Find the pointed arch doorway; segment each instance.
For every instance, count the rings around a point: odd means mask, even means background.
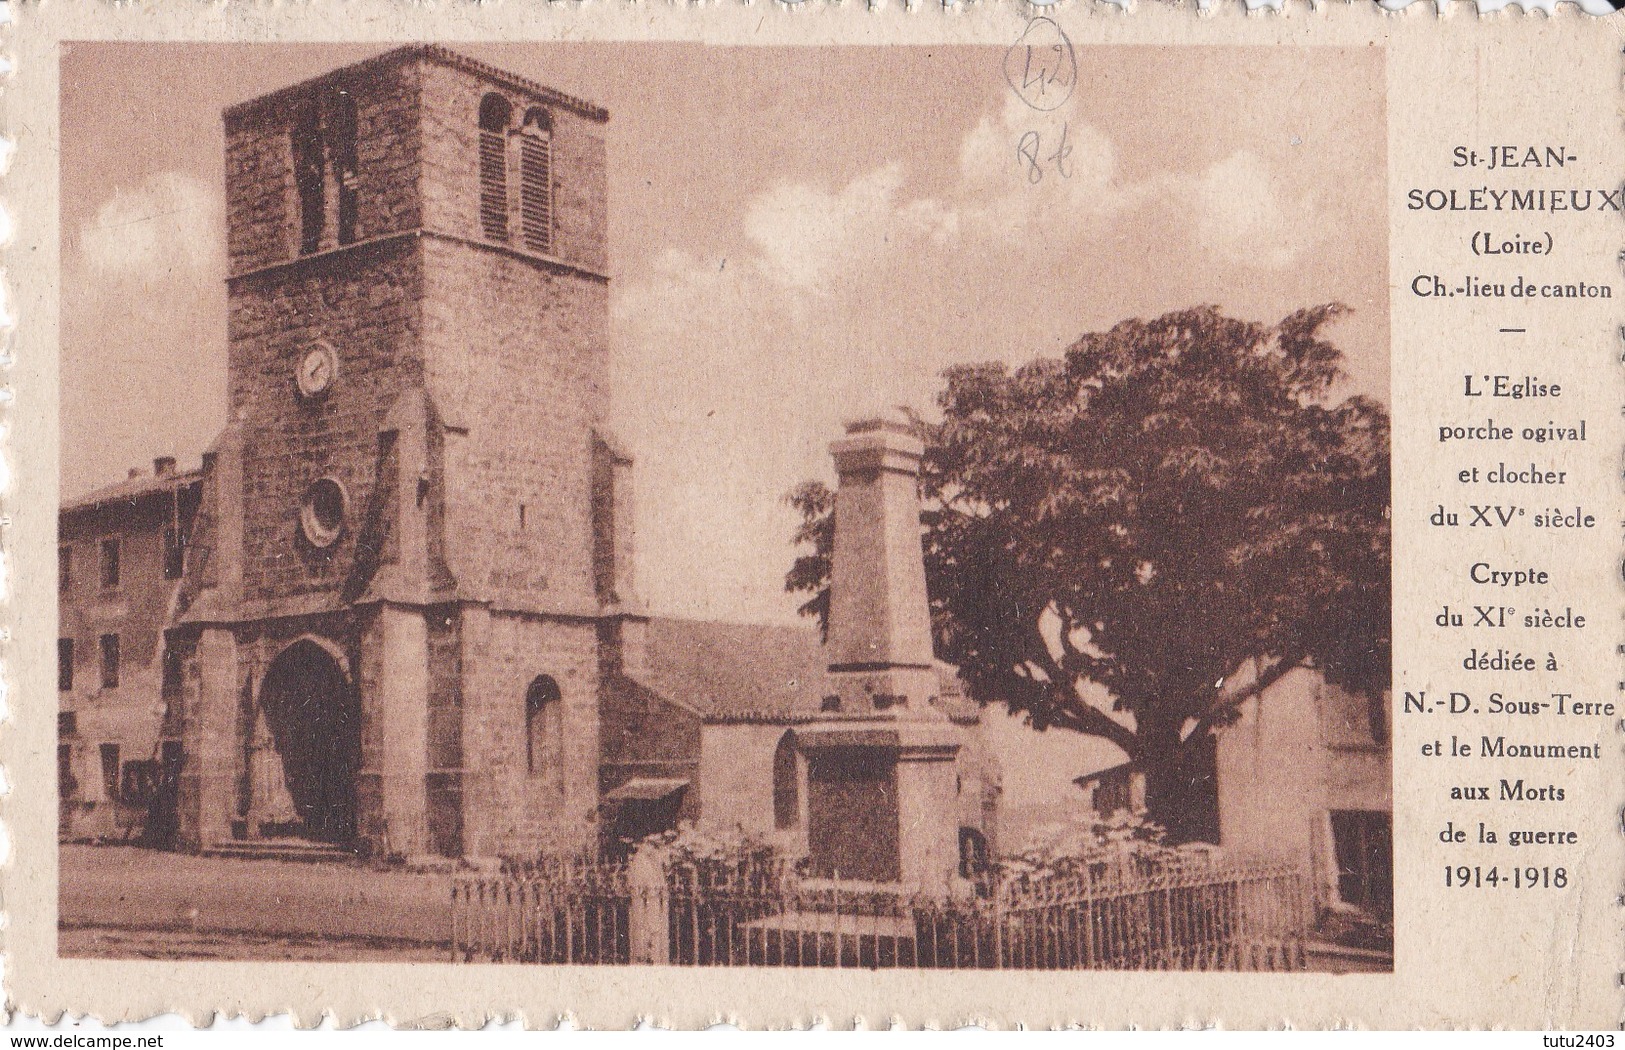
[[[347,847],[354,845],[356,830],[356,776],[360,761],[360,703],[356,690],[337,658],[322,645],[308,638],[293,643],[275,658],[261,681],[250,743],[247,813],[251,837],[296,837]]]

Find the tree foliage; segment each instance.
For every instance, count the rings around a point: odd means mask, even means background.
[[[1007,705],[1040,729],[1064,728],[1109,740],[1146,770],[1152,818],[1176,827],[1190,762],[1210,735],[1235,718],[1238,706],[1295,667],[1310,667],[1354,691],[1380,695],[1389,680],[1389,425],[1384,406],[1359,396],[1331,402],[1342,356],[1321,330],[1345,309],[1331,303],[1295,312],[1274,326],[1236,320],[1204,306],[1083,336],[1059,358],[1041,358],[1015,369],[996,363],[952,367],[938,399],[941,422],[915,421],[929,448],[922,474],[924,544],[939,656],[957,665],[974,698]],[[833,498],[825,486],[809,482],[789,497],[804,519],[795,539],[811,547],[787,576],[787,589],[812,595],[802,613],[827,618]]]

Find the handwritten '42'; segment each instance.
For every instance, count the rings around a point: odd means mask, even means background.
[[[1016,147],[1018,163],[1024,167],[1027,180],[1030,184],[1038,184],[1044,179],[1046,165],[1062,178],[1070,178],[1072,174],[1070,156],[1073,150],[1068,137],[1069,126],[1064,122],[1052,152],[1045,152],[1047,148],[1040,131],[1030,130],[1023,134]]]

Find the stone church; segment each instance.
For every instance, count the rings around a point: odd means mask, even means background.
[[[376,856],[477,858],[593,852],[689,818],[776,833],[833,873],[929,882],[975,862],[993,843],[999,775],[980,740],[979,717],[932,655],[918,537],[917,441],[886,423],[860,424],[833,447],[840,479],[833,620],[827,648],[813,632],[651,618],[637,601],[632,571],[630,460],[606,431],[609,357],[604,109],[436,46],[402,48],[225,111],[229,423],[194,473],[131,480],[63,507],[62,549],[137,541],[170,518],[164,540],[179,547],[172,582],[119,604],[119,582],[86,595],[63,584],[63,628],[118,639],[119,623],[155,622],[150,674],[71,675],[95,646],[68,638],[60,762],[65,803],[88,782],[85,753],[145,760],[146,801],[107,787],[124,805],[145,805],[163,841],[206,852],[301,840]],[[98,710],[159,711],[125,752],[84,737]]]

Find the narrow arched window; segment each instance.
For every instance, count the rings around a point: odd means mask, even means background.
[[[521,226],[525,246],[532,251],[547,253],[552,252],[553,210],[551,160],[552,121],[547,111],[538,107],[527,110],[520,138]]]
[[[338,196],[337,239],[339,244],[347,244],[357,240],[358,186],[357,114],[354,96],[346,90],[340,90],[333,97],[331,105],[330,126],[332,161]]]
[[[292,147],[296,188],[299,200],[300,228],[299,250],[302,255],[319,251],[324,221],[324,165],[318,108],[313,101],[302,105],[296,115],[292,129]]]
[[[970,827],[959,827],[959,872],[962,878],[973,879],[987,872],[989,865],[989,849],[987,839],[984,833],[978,829]]]
[[[561,739],[561,694],[558,684],[552,677],[544,675],[534,679],[527,690],[525,698],[525,725],[527,770],[531,775],[550,780],[558,780]]]
[[[491,240],[504,241],[508,240],[507,135],[512,113],[511,105],[499,94],[489,93],[482,100],[479,112],[480,219],[484,235]]]
[[[788,731],[780,738],[774,753],[772,766],[774,823],[778,830],[787,830],[797,827],[800,822],[800,800],[798,770],[798,756],[793,733]]]

